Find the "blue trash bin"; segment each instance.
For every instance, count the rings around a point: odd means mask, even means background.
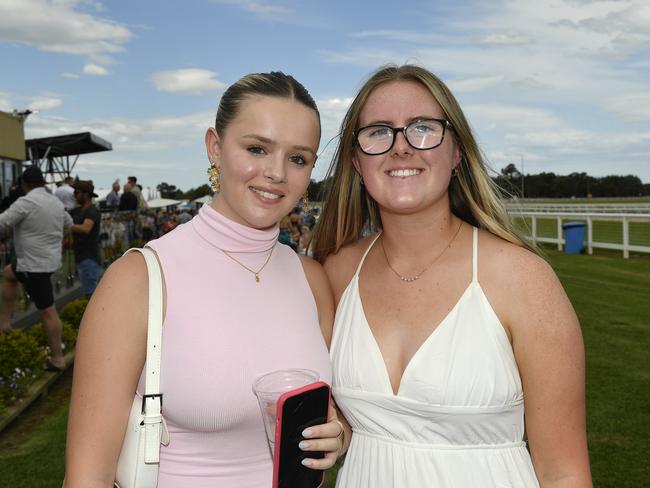
[[[585,230],[585,222],[565,222],[563,226],[565,242],[565,254],[578,254],[582,252],[584,248]]]

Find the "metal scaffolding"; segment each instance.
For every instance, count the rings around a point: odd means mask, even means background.
[[[75,166],[80,155],[90,153],[112,150],[112,144],[105,140],[89,132],[25,140],[27,159],[40,168],[48,183],[58,183],[70,175]]]

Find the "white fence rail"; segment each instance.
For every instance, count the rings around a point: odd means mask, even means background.
[[[613,213],[620,214],[633,213],[650,214],[650,203],[620,204],[616,203],[606,204],[585,204],[555,203],[514,202],[505,204],[509,212],[542,212],[549,213],[566,212],[573,213],[577,212],[582,213]]]
[[[624,258],[629,258],[629,252],[650,253],[650,214],[624,213],[577,212],[517,211],[509,210],[509,215],[531,221],[529,226],[531,234],[529,238],[536,242],[557,244],[557,249],[562,250],[565,243],[563,232],[563,222],[571,220],[577,220],[586,222],[586,232],[584,244],[588,254],[592,254],[594,248],[621,250]],[[621,243],[613,242],[594,241],[594,223],[599,221],[620,222],[621,228]],[[630,223],[643,223],[642,232],[644,238],[642,244],[630,244]],[[549,236],[540,236],[538,230],[539,221],[555,220],[555,237]],[[647,232],[648,239],[644,239]]]

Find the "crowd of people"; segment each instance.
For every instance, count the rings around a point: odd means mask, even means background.
[[[48,186],[41,170],[36,166],[27,166],[0,204],[0,247],[3,259],[2,306],[0,313],[0,331],[10,330],[20,283],[29,299],[33,302],[40,314],[50,347],[50,355],[47,360],[46,369],[59,370],[65,366],[61,346],[61,323],[55,306],[52,276],[61,266],[63,253],[69,252],[73,256],[82,292],[88,299],[94,293],[106,263],[102,250],[102,244],[105,239],[105,221],[94,199],[98,197],[92,181],[67,176],[53,190]],[[123,193],[118,196],[117,204],[112,208],[108,205],[100,205],[110,214],[113,210],[132,219],[139,207],[147,209],[135,176],[129,177]],[[130,205],[133,211],[119,212],[120,207]],[[157,236],[159,232],[151,232],[150,238]]]
[[[320,210],[318,207],[308,208],[305,206],[292,208],[289,214],[283,217],[279,224],[279,242],[288,245],[299,254],[310,255],[309,249],[313,235],[313,231],[319,215]]]

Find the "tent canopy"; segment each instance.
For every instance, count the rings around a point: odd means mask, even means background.
[[[176,200],[164,198],[158,198],[160,199],[155,199],[147,201],[147,205],[151,208],[159,208],[178,205],[182,200]]]
[[[208,195],[206,195],[204,196],[193,200],[193,202],[200,203],[204,204],[210,202],[212,199],[212,197]]]
[[[70,156],[112,150],[112,144],[109,142],[89,132],[46,137],[26,140],[25,143],[27,154],[26,160],[30,159],[33,160],[44,158],[52,158]]]

